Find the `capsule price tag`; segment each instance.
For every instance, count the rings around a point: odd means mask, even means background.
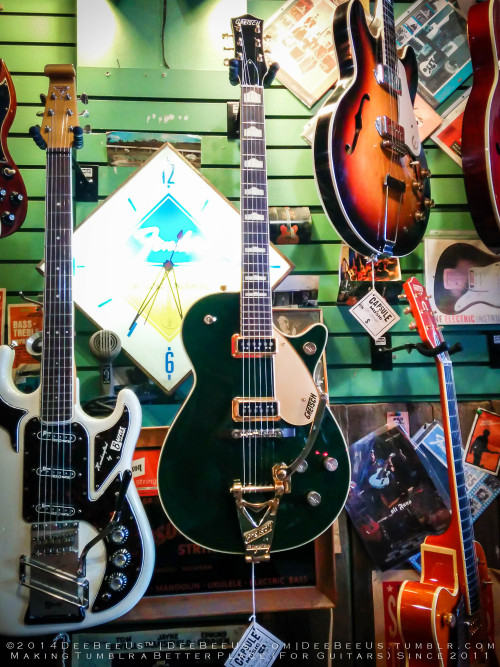
[[[377,340],[393,326],[400,318],[383,297],[376,291],[376,290],[372,289],[350,309],[350,312],[358,321],[374,340]]]
[[[285,644],[281,641],[254,620],[247,629],[231,654],[225,663],[225,667],[255,667],[258,665],[261,667],[267,667],[273,664]]]

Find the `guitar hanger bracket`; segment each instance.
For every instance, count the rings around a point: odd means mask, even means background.
[[[458,342],[450,346],[444,341],[439,345],[432,348],[427,347],[424,343],[407,343],[403,345],[390,348],[382,348],[378,350],[378,354],[398,351],[406,349],[409,354],[415,349],[424,356],[429,357],[434,357],[443,352],[447,352],[451,355],[463,350],[463,346]]]

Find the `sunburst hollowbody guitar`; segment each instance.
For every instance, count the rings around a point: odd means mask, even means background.
[[[421,547],[422,574],[420,582],[405,581],[400,588],[397,607],[399,627],[406,651],[406,667],[437,667],[481,665],[498,666],[493,647],[489,649],[485,613],[489,581],[484,552],[474,540],[469,501],[466,490],[459,419],[451,361],[433,314],[424,288],[414,277],[404,283],[404,291],[409,301],[421,338],[429,348],[444,347],[435,357],[439,381],[451,503],[451,521],[444,534],[427,536]]]
[[[313,149],[316,184],[327,216],[342,238],[354,249],[366,256],[388,255],[403,256],[414,250],[424,235],[431,207],[429,173],[413,109],[417,83],[416,60],[412,49],[406,49],[404,60],[400,60],[396,51],[394,16],[391,0],[379,0],[378,10],[381,26],[375,36],[370,31],[361,0],[351,0],[336,7],[333,23],[334,41],[341,75],[331,97],[318,114]]]
[[[44,70],[50,81],[42,128],[31,129],[38,145],[47,148],[45,266],[43,341],[40,388],[30,394],[19,393],[12,380],[14,350],[9,346],[0,347],[0,448],[2,463],[0,470],[0,633],[8,635],[35,635],[69,631],[107,622],[125,613],[142,597],[151,578],[154,560],[154,545],[148,521],[131,478],[131,460],[141,421],[140,403],[130,390],[120,392],[113,414],[103,419],[91,418],[82,411],[78,401],[78,387],[74,370],[74,319],[72,295],[72,180],[71,147],[81,143],[75,92],[75,73],[72,65],[48,65]]]
[[[470,7],[467,26],[473,73],[473,84],[463,116],[462,137],[462,160],[466,193],[471,215],[478,234],[487,247],[495,253],[500,254],[500,85],[499,81],[500,67],[500,0],[485,0]]]
[[[160,498],[170,521],[187,537],[198,544],[214,550],[245,555],[251,561],[268,560],[271,551],[286,550],[309,542],[329,527],[345,503],[350,479],[350,464],[344,439],[312,376],[326,343],[327,329],[318,323],[299,336],[286,337],[273,327],[269,258],[269,231],[263,99],[267,72],[262,46],[262,21],[249,15],[232,20],[237,53],[230,70],[241,80],[240,125],[241,170],[242,265],[241,294],[222,293],[205,297],[194,304],[185,316],[182,332],[184,345],[194,368],[195,385],[168,433],[159,458],[158,481]]]
[[[27,213],[27,195],[23,179],[9,152],[7,145],[7,136],[14,120],[17,107],[17,100],[12,79],[4,61],[0,59],[0,238],[7,236],[17,231],[24,221]]]

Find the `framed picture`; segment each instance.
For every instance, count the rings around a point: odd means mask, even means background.
[[[278,80],[288,88],[309,108],[336,82],[339,72],[333,42],[332,26],[334,10],[341,0],[288,0],[266,23],[264,29],[270,37],[270,60],[278,62],[280,66],[277,76]]]
[[[410,44],[415,52],[418,64],[418,93],[434,108],[438,107],[448,96],[470,76],[472,69],[467,38],[466,19],[448,0],[419,0],[412,5],[398,18],[396,26],[396,37],[398,48]]]
[[[252,602],[250,576],[251,569],[242,556],[216,552],[201,547],[187,540],[168,520],[158,498],[155,462],[169,427],[150,427],[141,429],[133,461],[133,474],[151,525],[156,545],[156,560],[154,573],[146,594],[132,610],[119,620],[123,622],[153,620],[160,618],[183,618],[200,617],[220,614],[220,609],[230,609],[233,614],[252,612]],[[268,563],[260,563],[256,571],[256,587],[259,612],[308,608],[328,608],[334,606],[335,590],[334,528],[330,528],[313,542],[289,551],[274,553]]]
[[[318,308],[297,308],[275,307],[273,310],[273,323],[282,333],[293,336],[300,334],[310,326],[316,323],[322,323],[323,319],[322,309]],[[326,353],[323,353],[322,357],[315,370],[314,375],[314,381],[323,394],[328,394],[326,358]]]
[[[492,475],[498,475],[500,468],[500,415],[484,410],[480,409],[477,413],[467,442],[465,456],[465,462],[484,473],[488,473]],[[485,487],[480,489],[479,500],[482,502],[488,501],[493,493],[493,489]]]
[[[175,148],[166,143],[112,194],[75,230],[73,243],[75,264],[73,288],[75,304],[99,327],[113,331],[121,340],[122,348],[147,375],[170,394],[191,373],[191,367],[180,336],[183,315],[193,302],[207,294],[222,291],[240,291],[241,277],[241,223],[239,211],[211,185]],[[279,282],[293,267],[287,259],[272,246],[270,250],[271,284]]]
[[[463,116],[471,88],[464,92],[452,107],[446,113],[443,118],[443,122],[437,131],[432,134],[431,139],[450,157],[458,164],[462,167],[462,130]]]
[[[494,324],[500,322],[500,294],[497,287],[500,281],[500,257],[489,252],[480,240],[467,240],[455,241],[448,239],[434,239],[426,238],[424,242],[425,252],[425,277],[426,289],[435,313],[437,324],[458,324],[463,325]]]

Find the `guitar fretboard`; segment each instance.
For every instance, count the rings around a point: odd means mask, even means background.
[[[240,121],[241,175],[242,262],[242,280],[240,310],[241,324],[241,332],[242,336],[267,337],[272,336],[272,306],[269,267],[269,234],[265,132],[264,123],[263,87],[255,85],[241,85]]]
[[[474,547],[474,539],[471,514],[465,479],[462,444],[453,372],[451,361],[443,362],[445,388],[449,417],[452,444],[452,455],[454,470],[454,475],[449,476],[454,478],[457,494],[459,527],[462,537],[464,556],[465,576],[467,584],[467,595],[470,607],[470,613],[474,613],[479,609],[480,603],[477,568]],[[453,487],[450,483],[450,493]]]
[[[73,314],[72,281],[73,264],[72,255],[72,198],[71,149],[48,149],[47,153],[46,198],[45,267],[44,312],[41,390],[41,420],[48,423],[71,421],[73,413]]]
[[[383,30],[383,63],[390,68],[395,75],[398,71],[397,62],[397,52],[395,34],[395,29],[394,14],[392,0],[382,0]]]

